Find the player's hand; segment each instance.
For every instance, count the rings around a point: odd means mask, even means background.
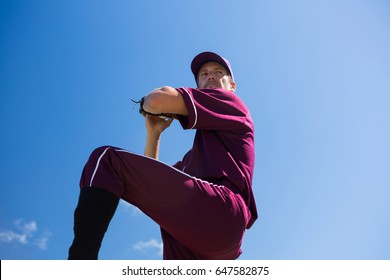
[[[155,116],[150,115],[146,115],[145,118],[145,123],[147,131],[149,134],[160,135],[164,130],[170,126],[174,119],[175,118],[163,118]]]

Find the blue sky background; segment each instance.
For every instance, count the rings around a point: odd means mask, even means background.
[[[138,99],[160,85],[195,87],[189,65],[194,55],[206,50],[217,52],[231,60],[238,86],[237,93],[250,108],[256,130],[256,165],[253,185],[260,217],[244,239],[242,259],[390,259],[390,2],[383,0],[310,0],[178,1],[133,1],[129,0],[101,1],[38,1],[2,0],[0,4],[0,225],[0,259],[66,259],[68,248],[72,240],[73,213],[78,197],[78,182],[83,166],[93,148],[108,144],[139,153],[143,152],[145,134],[144,121],[130,102],[130,98]],[[121,203],[105,238],[100,255],[100,259],[161,259],[161,241],[158,227],[134,207]],[[191,147],[193,131],[184,131],[176,122],[163,134],[160,159],[173,165]]]

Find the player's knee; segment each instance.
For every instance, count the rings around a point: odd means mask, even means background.
[[[101,146],[99,147],[94,149],[91,154],[90,159],[92,159],[94,161],[98,160],[100,158],[109,151],[114,149],[114,147],[110,146]]]
[[[101,146],[94,149],[93,152],[93,153],[97,153],[100,154],[108,149],[114,148],[112,146],[106,145],[105,146]]]

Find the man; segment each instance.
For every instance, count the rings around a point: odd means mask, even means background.
[[[180,88],[164,87],[156,89],[142,99],[140,110],[145,117],[147,134],[144,157],[112,146],[101,147],[93,151],[83,170],[80,183],[81,190],[74,216],[74,239],[69,251],[69,259],[97,259],[102,240],[120,199],[124,200],[134,205],[160,225],[164,248],[163,259],[237,259],[241,253],[242,240],[245,229],[249,229],[257,218],[257,212],[252,189],[252,181],[254,165],[254,130],[253,123],[247,108],[234,92],[236,88],[233,73],[228,60],[212,52],[205,52],[196,56],[192,61],[191,68],[197,83],[197,88]],[[174,119],[178,120],[184,129],[197,129],[192,149],[183,158],[172,167],[158,161],[159,142],[162,132],[169,127]],[[160,113],[172,118],[159,117]]]

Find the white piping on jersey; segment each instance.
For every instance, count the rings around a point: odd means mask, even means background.
[[[101,160],[104,155],[108,149],[112,148],[110,147],[109,147],[105,149],[103,153],[102,153],[98,159],[97,163],[92,176],[90,182],[89,186],[92,186],[92,183],[95,175],[99,166]]]
[[[197,122],[197,112],[196,107],[193,100],[192,96],[188,91],[186,88],[182,87],[183,90],[187,93],[190,98],[195,114],[195,118],[194,123],[192,127],[189,129],[193,129],[196,126]]]

